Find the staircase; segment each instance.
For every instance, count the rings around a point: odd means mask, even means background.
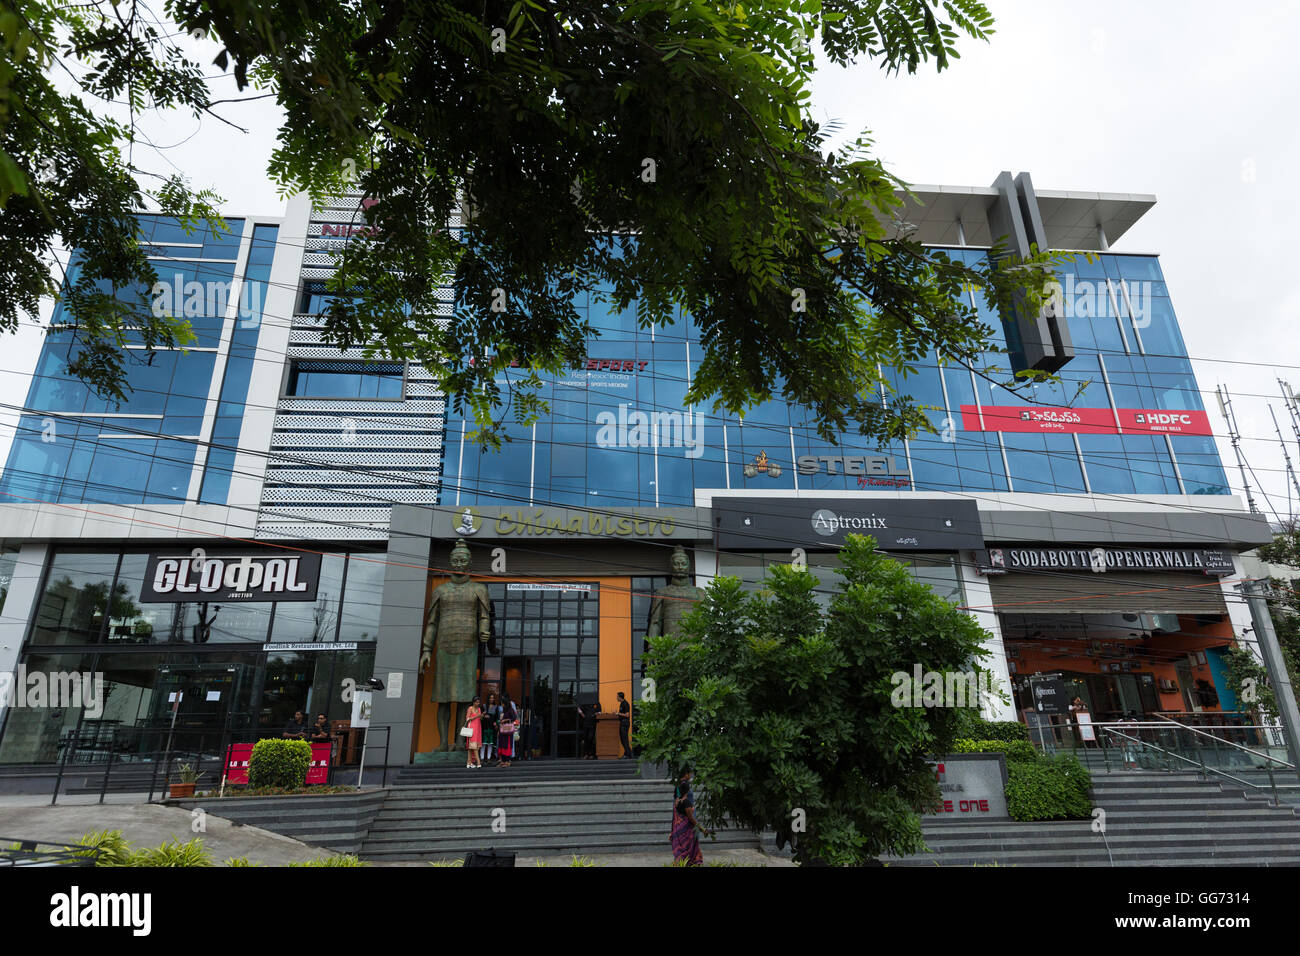
[[[552,782],[582,780],[638,780],[639,761],[630,759],[588,760],[556,758],[513,762],[509,767],[484,766],[481,770],[467,770],[463,763],[434,765],[424,764],[402,766],[391,778],[391,786],[398,787],[436,786],[471,781],[477,783],[485,779],[494,782]]]
[[[462,858],[470,850],[494,849],[528,856],[623,853],[661,853],[668,860],[673,786],[668,780],[639,778],[635,761],[570,761],[555,760],[476,769],[418,766],[403,769],[369,828],[360,850],[361,859],[377,862]],[[711,846],[758,847],[757,836],[720,830],[714,843],[703,841],[706,856]]]
[[[1207,866],[1226,865],[1285,866],[1300,865],[1300,819],[1292,806],[1275,807],[1261,795],[1192,773],[1130,771],[1109,774],[1093,772],[1093,805],[1105,811],[1106,837],[1092,831],[1092,820],[1025,823],[1010,821],[979,823],[926,822],[922,828],[931,852],[893,861],[896,866],[960,866],[983,865],[1024,866],[1109,866]]]

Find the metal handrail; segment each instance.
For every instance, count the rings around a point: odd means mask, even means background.
[[[1213,774],[1227,779],[1238,785],[1257,791],[1263,791],[1264,787],[1251,781],[1242,779],[1217,768],[1208,766],[1202,761],[1196,761],[1184,755],[1167,749],[1156,744],[1133,737],[1106,726],[1104,732],[1122,738],[1140,746],[1153,750],[1197,767],[1202,774]],[[1272,802],[1275,807],[1282,807],[1277,795],[1276,782],[1271,768],[1266,767],[1272,794]]]
[[[1209,737],[1217,742],[1225,744],[1266,760],[1275,762],[1288,769],[1296,769],[1294,764],[1268,754],[1264,754],[1229,740],[1207,733],[1202,729],[1183,724],[1158,714],[1156,716],[1179,728],[1201,736]],[[1252,728],[1234,728],[1238,729],[1254,729]]]

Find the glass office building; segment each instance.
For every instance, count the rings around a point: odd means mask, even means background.
[[[74,330],[64,328],[63,305],[57,305],[12,446],[0,480],[0,501],[131,503],[226,503],[278,237],[279,224],[240,219],[225,220],[226,233],[186,232],[175,220],[143,215],[138,220],[159,282],[152,288],[121,289],[117,297],[131,307],[187,318],[196,337],[184,347],[146,352],[139,332],[127,331],[126,398],[120,402],[100,396],[64,371],[79,347]],[[74,256],[69,277],[75,279],[78,267]]]
[[[838,539],[815,531],[816,514],[887,521],[877,543],[988,630],[995,671],[1013,703],[995,716],[1023,718],[1026,675],[1059,670],[1097,712],[1227,710],[1220,654],[1249,623],[1224,582],[1239,553],[1268,540],[1267,526],[1232,495],[1157,256],[1111,248],[1154,203],[1152,196],[1035,190],[1027,177],[1004,174],[991,187],[914,187],[902,210],[919,243],[974,264],[1004,235],[1017,252],[1030,247],[1085,251],[1065,273],[1053,315],[1036,321],[980,313],[993,332],[986,378],[932,354],[894,388],[926,406],[933,431],[880,447],[848,434],[836,445],[818,438],[808,411],[774,399],[739,416],[683,405],[702,350],[688,314],[667,328],[644,329],[588,292],[576,305],[597,330],[580,363],[544,385],[549,409],[533,427],[512,427],[500,453],[483,452],[420,364],[341,351],[324,340],[321,318],[336,251],[354,235],[361,195],[317,206],[296,197],[282,217],[232,218],[225,237],[188,236],[164,219],[141,217],[162,288],[133,293],[190,319],[198,339],[187,349],[133,354],[126,401],[107,403],[62,373],[72,336],[56,327],[40,354],[21,424],[0,479],[0,673],[99,673],[108,691],[102,707],[0,705],[0,764],[50,765],[87,729],[147,752],[180,692],[179,724],[193,740],[238,729],[277,736],[289,713],[309,709],[341,727],[351,714],[342,686],[377,674],[389,690],[375,696],[373,722],[391,729],[391,761],[404,764],[440,745],[429,675],[417,668],[430,591],[445,579],[452,543],[465,540],[493,602],[493,635],[478,664],[482,692],[507,689],[527,708],[527,754],[576,756],[578,702],[639,698],[651,594],[668,582],[672,549],[685,548],[697,587],[724,573],[754,585],[797,544],[824,585],[833,587]],[[1057,371],[1062,382],[1011,394],[993,383],[1026,366]],[[300,562],[304,592],[267,585],[286,561]],[[1107,572],[1043,564],[1102,552]],[[723,532],[744,517],[757,523],[742,535]]]
[[[1230,490],[1208,427],[1183,430],[1106,428],[1021,430],[1019,414],[1035,405],[1090,412],[1118,421],[1125,410],[1191,411],[1204,423],[1205,409],[1156,256],[1103,254],[1093,263],[1082,256],[1060,276],[1076,354],[1059,372],[1061,382],[1027,387],[1015,395],[997,384],[1009,380],[1011,364],[1003,322],[972,293],[982,321],[994,330],[990,351],[975,371],[954,364],[940,365],[933,351],[911,376],[892,375],[892,387],[926,407],[933,430],[891,445],[865,446],[857,434],[843,434],[835,445],[820,438],[807,410],[772,399],[741,417],[684,406],[684,396],[703,352],[688,315],[668,329],[638,329],[633,309],[619,315],[588,293],[577,309],[601,333],[589,340],[586,359],[564,376],[547,381],[543,395],[551,410],[534,426],[509,428],[510,440],[500,453],[486,453],[469,438],[474,426],[449,412],[442,503],[517,502],[525,504],[659,506],[693,504],[696,488],[833,491],[896,487],[914,491],[1225,495]],[[883,474],[853,474],[835,460],[844,455],[886,456],[892,463]],[[987,256],[984,249],[944,248],[943,254],[973,264]],[[526,372],[513,370],[505,378],[521,379]]]

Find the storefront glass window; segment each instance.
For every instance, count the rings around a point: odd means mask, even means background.
[[[118,555],[98,553],[64,553],[54,556],[37,612],[31,640],[32,644],[81,644],[98,643],[104,631]],[[139,609],[122,587],[113,591],[113,617],[132,618]]]
[[[365,641],[377,639],[385,571],[385,554],[381,553],[349,556],[346,584],[338,641]]]
[[[326,642],[335,640],[343,581],[344,555],[323,554],[316,600],[312,602],[277,601],[271,640],[277,642]]]
[[[17,546],[6,545],[0,548],[0,613],[2,613],[12,581],[19,550]]]

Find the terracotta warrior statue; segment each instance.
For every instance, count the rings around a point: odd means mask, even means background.
[[[437,719],[441,734],[440,751],[449,751],[456,744],[459,725],[456,720],[458,705],[470,703],[477,692],[478,645],[488,642],[490,634],[490,606],[487,586],[469,579],[470,552],[463,540],[458,540],[451,554],[452,577],[435,589],[432,596],[423,637],[419,669],[423,673],[436,653],[436,667],[430,700],[438,704]]]
[[[671,559],[672,577],[669,585],[655,591],[651,605],[646,639],[658,636],[676,634],[681,620],[703,597],[703,590],[688,583],[690,564],[689,557],[679,544],[673,551]]]

